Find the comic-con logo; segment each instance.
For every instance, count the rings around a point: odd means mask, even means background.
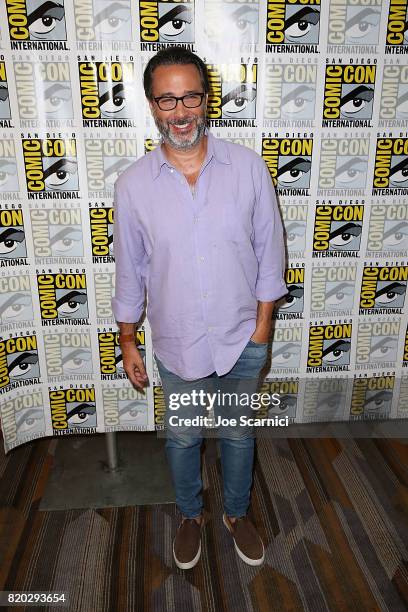
[[[371,127],[373,108],[376,70],[376,65],[347,64],[326,64],[322,127]]]
[[[49,390],[49,396],[52,426],[54,435],[61,435],[77,433],[96,433],[97,417],[94,388],[71,388],[67,389]]]
[[[99,271],[95,271],[94,276],[95,303],[96,309],[97,322],[99,325],[112,324],[114,319],[112,311],[111,302],[113,296],[115,284],[115,274],[110,270],[103,270]]]
[[[55,274],[47,273],[38,273],[37,278],[38,292],[40,304],[41,316],[43,326],[48,326],[57,324],[70,325],[89,325],[88,301],[86,276],[85,273],[59,273]]]
[[[68,50],[65,42],[67,38],[66,33],[65,11],[64,0],[6,0],[8,24],[11,48],[16,49],[39,50]]]
[[[45,356],[48,378],[49,382],[56,383],[61,380],[87,380],[92,378],[93,366],[92,361],[91,338],[88,332],[65,332],[63,333],[48,333],[43,336],[45,351]]]
[[[333,316],[341,314],[347,315],[352,314],[354,302],[357,268],[356,264],[340,265],[332,265],[330,266],[313,266],[311,272],[311,297],[310,304],[312,317]]]
[[[404,339],[403,358],[403,364],[402,362],[403,367],[408,367],[408,324],[407,326]]]
[[[309,332],[309,341],[307,363],[307,372],[321,372],[341,370],[349,370],[351,351],[352,323],[338,323],[323,325],[310,325]]]
[[[5,200],[15,200],[19,199],[19,183],[18,179],[16,155],[14,139],[4,138],[0,142],[0,199]]]
[[[398,401],[397,408],[397,418],[407,418],[408,412],[408,376],[402,376],[400,380],[400,385]]]
[[[29,128],[38,127],[41,121],[48,127],[73,126],[73,106],[69,61],[50,61],[44,62],[14,61],[14,74],[17,96],[17,101],[21,126]]]
[[[0,208],[0,267],[19,265],[27,265],[27,260],[26,237],[24,225],[23,213],[21,209],[4,209]]]
[[[126,48],[126,44],[121,46],[119,41],[130,41],[132,37],[131,6],[130,0],[74,0],[73,5],[76,30],[76,37],[77,41],[90,41],[94,40],[109,41],[115,40],[119,47],[115,46],[115,50]]]
[[[383,69],[383,76],[379,120],[378,122],[380,127],[407,127],[408,121],[408,66],[390,65],[386,64]]]
[[[113,250],[113,237],[114,207],[90,207],[89,211],[91,235],[91,244],[93,260],[93,263],[109,263],[114,261]]]
[[[136,91],[133,58],[128,61],[118,62],[96,62],[80,61],[78,65],[80,84],[83,127],[136,127],[135,115],[137,111],[135,103]]]
[[[390,368],[395,367],[395,363],[397,359],[397,353],[399,337],[400,321],[387,320],[371,322],[365,321],[360,321],[358,325],[357,337],[356,360],[356,369],[361,370],[375,367]]]
[[[373,195],[400,195],[408,193],[408,137],[402,138],[378,138],[376,144],[375,164],[374,168],[373,187],[372,191]]]
[[[41,389],[33,390],[24,389],[21,394],[0,403],[0,414],[2,426],[2,430],[6,452],[19,445],[31,440],[41,437],[45,435],[44,406],[43,396]]]
[[[129,431],[146,430],[148,425],[148,407],[146,394],[141,392],[134,388],[127,386],[121,387],[111,386],[102,388],[102,399],[104,414],[104,431],[110,431],[125,430]]]
[[[390,54],[401,53],[403,46],[408,45],[408,30],[407,26],[408,20],[408,0],[390,0],[387,26],[386,43],[385,53]]]
[[[226,3],[219,0],[206,0],[204,5],[205,27],[205,32],[208,38],[212,48],[217,49],[217,45],[228,45],[229,48],[240,48],[244,46],[246,50],[258,42],[258,31],[259,5],[250,1],[242,2],[238,3],[233,0]]]
[[[37,383],[41,382],[39,378],[40,374],[38,349],[36,335],[28,335],[24,336],[18,336],[0,340],[0,390],[9,390],[13,388]]]
[[[181,3],[155,0],[139,0],[139,9],[140,41],[141,51],[157,51],[162,47],[177,45],[188,49],[194,52],[194,2],[190,0],[185,0]]]
[[[207,70],[210,86],[210,91],[208,96],[207,115],[209,123],[212,127],[256,127],[256,112],[257,78],[258,67],[256,62],[251,64],[207,64]]]
[[[278,319],[284,319],[303,318],[304,304],[304,280],[305,272],[304,263],[301,267],[291,267],[285,270],[285,280],[288,290],[288,292],[286,296],[277,302],[277,309],[274,316]]]
[[[343,2],[334,2],[330,3],[328,25],[328,53],[336,53],[340,52],[344,53],[349,51],[353,54],[354,50],[351,46],[360,45],[364,45],[365,53],[376,53],[376,45],[378,44],[381,18],[381,3],[376,0],[346,0]]]
[[[400,203],[386,204],[372,204],[370,208],[370,219],[368,232],[367,249],[366,255],[370,257],[406,257],[408,253],[408,208],[405,202],[401,201]]]
[[[281,210],[284,227],[285,241],[289,259],[300,258],[304,258],[307,219],[308,217],[308,209],[307,204],[300,204],[281,205]]]
[[[85,139],[85,149],[87,173],[87,181],[89,197],[96,198],[101,198],[112,197],[115,181],[124,170],[137,159],[137,154],[136,139],[120,137],[114,138],[101,138],[96,137]]]
[[[291,127],[295,125],[301,127],[314,127],[317,68],[316,64],[292,64],[266,64],[265,69],[263,124],[264,127]]]
[[[163,387],[160,385],[153,385],[153,392],[154,414],[154,421],[156,429],[164,428],[164,419],[166,410],[166,406]]]
[[[160,139],[149,138],[145,138],[144,141],[144,154],[154,150],[156,147],[160,145],[161,141]]]
[[[9,93],[6,70],[6,66],[4,61],[0,61],[0,127],[13,127],[10,120],[11,118],[11,110],[10,106]]]
[[[262,137],[262,156],[266,163],[274,185],[277,189],[278,193],[282,195],[309,195],[312,159],[313,143],[313,138],[272,138]]]
[[[111,330],[105,330],[103,331],[98,331],[99,356],[101,376],[102,380],[109,379],[117,379],[126,378],[127,376],[123,366],[123,362],[122,353],[119,341],[119,333]],[[137,347],[143,358],[144,364],[146,360],[145,351],[145,330],[137,330],[135,337]]]
[[[364,205],[324,205],[316,205],[313,239],[313,257],[356,257],[359,253],[363,224],[364,210]]]
[[[369,138],[342,138],[322,138],[319,169],[318,190],[318,196],[340,195],[343,196],[360,195],[364,195],[367,180],[368,160],[370,148],[370,143]]]
[[[294,325],[290,327],[275,327],[273,335],[271,362],[271,370],[267,377],[273,376],[274,372],[281,373],[296,373],[300,365],[300,361],[303,327]]]
[[[353,383],[350,411],[350,416],[351,420],[366,419],[385,419],[389,418],[392,404],[395,381],[395,375],[382,375],[369,377],[356,376]]]
[[[75,138],[41,139],[23,138],[22,143],[27,189],[29,199],[54,199],[79,198],[78,170],[76,140]]]
[[[268,0],[267,5],[266,32],[266,41],[265,50],[268,54],[272,52],[279,53],[318,53],[320,17],[320,0]]]
[[[9,327],[20,327],[24,328],[28,327],[27,322],[33,321],[32,289],[31,291],[30,276],[27,274],[21,274],[17,276],[12,276],[0,277],[0,325]]]
[[[314,377],[305,381],[304,394],[302,402],[302,411],[301,418],[302,422],[318,422],[345,421],[344,416],[349,409],[348,398],[348,380],[341,378],[331,378],[317,379]]]
[[[34,208],[30,210],[32,235],[35,257],[37,263],[82,263],[83,251],[83,246],[81,212],[80,208],[75,208],[71,205],[70,209],[52,208]]]
[[[408,266],[399,264],[392,266],[364,266],[361,285],[359,309],[360,314],[384,314],[402,313],[402,309],[404,305],[407,286],[408,272]]]
[[[287,416],[290,423],[295,421],[298,401],[299,385],[299,381],[294,379],[275,379],[273,380],[264,380],[260,388],[260,393],[266,393],[272,397],[275,393],[279,395],[280,403],[275,405],[272,401],[267,405],[263,406],[257,410],[256,415],[257,418],[266,418],[278,415]]]

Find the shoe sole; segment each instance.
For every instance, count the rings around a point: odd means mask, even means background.
[[[174,540],[173,542],[173,554],[174,560],[178,568],[185,570],[193,568],[198,562],[200,558],[201,554],[201,540],[200,542],[197,554],[196,555],[191,561],[187,562],[184,563],[179,561],[176,556],[174,548]]]
[[[254,566],[261,565],[264,561],[265,556],[264,545],[261,539],[262,547],[262,557],[258,559],[252,559],[246,556],[238,547],[233,537],[234,545],[235,549],[238,555],[243,561],[249,565]],[[225,526],[228,530],[231,535],[233,535],[231,530],[226,520],[226,516],[224,512],[223,517],[223,522]]]

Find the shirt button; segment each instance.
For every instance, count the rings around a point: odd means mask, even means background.
[[[204,300],[206,297],[207,299],[208,294],[206,291],[203,295]]]
[[[211,326],[207,328],[209,330],[207,331],[212,331],[213,329],[213,327]]]
[[[199,217],[194,217],[194,221],[197,222],[199,221]]]
[[[202,263],[205,259],[204,256],[200,256],[199,259]]]
[[[173,167],[172,169],[171,167],[170,172],[173,173],[174,171]]]

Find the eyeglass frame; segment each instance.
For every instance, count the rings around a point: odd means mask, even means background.
[[[203,92],[192,92],[181,97],[166,95],[158,97],[154,97],[153,99],[156,103],[160,110],[165,112],[173,110],[177,107],[179,101],[181,100],[184,107],[187,108],[198,108],[202,105],[204,97],[207,95]],[[193,95],[200,96],[201,98],[200,104],[196,105],[198,106],[189,107],[184,104],[184,98],[188,97]],[[171,98],[176,101],[174,107],[170,109],[163,109],[160,107],[159,100]]]

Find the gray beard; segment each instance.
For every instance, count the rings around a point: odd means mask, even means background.
[[[197,145],[204,135],[206,126],[205,112],[202,117],[197,117],[196,122],[196,126],[190,139],[179,139],[172,134],[169,127],[162,121],[157,118],[155,113],[153,117],[157,128],[162,137],[163,141],[171,147],[175,149],[185,151],[191,149]]]

